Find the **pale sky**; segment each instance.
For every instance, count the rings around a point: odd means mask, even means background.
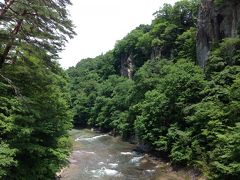
[[[172,4],[178,0],[72,0],[73,6],[69,7],[69,11],[71,15],[70,19],[71,18],[76,27],[75,32],[76,30],[77,35],[75,38],[70,40],[67,44],[64,51],[60,55],[61,58],[59,62],[63,68],[67,68],[73,66],[82,59],[90,57],[95,57],[110,50],[114,48],[116,41],[121,39],[125,36],[132,30],[141,24],[150,24],[153,19],[154,18],[152,14],[158,10],[164,3],[168,3]]]

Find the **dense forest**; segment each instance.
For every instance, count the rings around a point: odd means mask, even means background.
[[[154,19],[150,25],[141,25],[132,31],[121,40],[117,41],[115,47],[107,53],[91,58],[81,60],[76,66],[64,71],[58,64],[58,54],[63,48],[68,39],[76,35],[66,7],[72,3],[68,0],[6,0],[0,2],[0,144],[0,179],[54,179],[56,173],[67,164],[71,148],[68,132],[72,127],[92,127],[121,136],[124,140],[135,139],[137,143],[143,144],[160,156],[167,157],[173,165],[194,167],[199,170],[209,179],[240,179],[240,173],[240,27],[239,23],[233,23],[232,27],[238,25],[237,30],[230,35],[220,29],[229,27],[223,25],[225,12],[229,15],[233,7],[240,9],[238,0],[181,0],[173,5],[167,4],[154,13]],[[213,14],[222,10],[222,14],[218,14],[215,21],[209,20],[214,30],[206,36],[207,26],[200,26],[199,22],[204,22],[205,15]],[[199,50],[197,44],[203,45],[206,39],[208,51],[206,63],[199,63],[204,47]],[[211,3],[211,7],[216,7],[214,13],[207,11],[204,2]]]
[[[68,19],[68,13],[65,6],[70,5],[70,0],[47,1],[43,0],[5,0],[0,3],[0,89],[0,179],[16,179],[20,180],[49,179],[54,179],[55,173],[65,165],[66,165],[71,145],[68,138],[68,132],[72,127],[72,115],[69,104],[68,78],[66,74],[60,67],[57,62],[58,57],[57,53],[61,50],[68,37],[72,38],[74,34],[72,22]]]
[[[197,61],[197,50],[196,45],[199,34],[198,25],[200,2],[196,0],[183,0],[172,5],[166,4],[156,13],[151,25],[141,25],[132,31],[115,45],[114,49],[100,56],[81,60],[76,66],[66,70],[70,77],[71,106],[74,112],[74,125],[80,127],[88,126],[98,128],[105,132],[112,132],[116,135],[120,135],[125,139],[135,137],[140,144],[145,144],[161,156],[168,156],[173,165],[194,167],[201,170],[208,179],[239,179],[240,175],[240,73],[240,41],[239,34],[230,37],[219,34],[219,39],[211,42],[207,62],[201,67]],[[224,7],[225,1],[213,1],[214,5],[218,8]],[[230,3],[238,3],[236,0]]]

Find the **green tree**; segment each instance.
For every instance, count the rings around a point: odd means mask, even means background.
[[[7,0],[0,4],[2,8],[0,12],[0,23],[1,27],[0,34],[1,45],[0,58],[0,68],[6,63],[14,63],[20,56],[24,56],[24,50],[34,54],[35,56],[40,55],[51,57],[52,58],[43,58],[42,60],[47,64],[51,64],[52,60],[58,58],[58,53],[62,48],[68,37],[72,38],[74,34],[72,22],[68,17],[68,11],[66,10],[66,6],[72,3],[68,0],[59,0],[55,1],[37,0]]]
[[[193,128],[193,135],[194,133],[193,142],[195,142],[195,148],[194,152],[196,159],[201,159],[196,161],[208,178],[212,179],[235,179],[239,176],[239,172],[238,168],[240,163],[236,149],[238,152],[239,141],[237,140],[239,137],[238,128],[240,119],[239,118],[239,91],[237,87],[239,84],[239,76],[240,70],[238,60],[239,62],[238,38],[225,39],[222,43],[211,52],[207,68],[206,67],[208,81],[207,85],[202,92],[204,96],[203,100],[189,108],[191,112],[189,117],[186,118],[187,120]]]
[[[193,62],[196,60],[196,28],[190,28],[190,29],[186,31],[177,37],[176,43],[177,49],[177,58],[181,58],[188,59]]]
[[[109,79],[100,84],[99,85],[97,91],[97,97],[94,106],[92,110],[92,117],[89,122],[91,124],[102,129],[102,130],[107,131],[113,130],[124,137],[132,135],[131,129],[132,130],[133,123],[130,118],[129,115],[130,97],[132,92],[133,82],[125,78],[121,77],[114,75],[116,76],[110,76]]]
[[[64,72],[54,73],[49,69],[45,67],[38,58],[25,54],[26,58],[28,55],[28,61],[21,61],[19,60],[17,64],[10,66],[5,66],[2,70],[2,74],[10,79],[14,82],[14,86],[19,89],[19,95],[16,97],[15,90],[2,79],[2,83],[7,87],[1,88],[1,109],[0,113],[3,120],[1,118],[1,129],[0,138],[3,143],[0,155],[4,159],[1,159],[1,166],[4,166],[3,170],[7,169],[8,170],[0,174],[7,179],[50,179],[54,178],[55,174],[61,167],[67,163],[67,157],[69,154],[70,146],[68,138],[68,131],[71,127],[71,113],[68,104],[67,86],[66,77],[63,76]]]
[[[138,134],[142,140],[150,145],[154,148],[164,153],[169,153],[174,162],[179,163],[191,160],[188,154],[183,154],[183,152],[188,153],[181,142],[181,138],[189,139],[184,136],[191,136],[185,129],[189,127],[185,119],[187,113],[186,108],[202,99],[200,93],[203,88],[205,83],[203,74],[199,67],[189,62],[183,61],[179,61],[175,64],[167,64],[163,65],[159,75],[159,79],[156,83],[155,88],[145,93],[145,98],[132,108],[136,111],[137,117],[135,123],[135,129],[137,130]],[[156,64],[161,63],[157,60]],[[143,80],[138,82],[144,82],[144,78]],[[174,131],[170,130],[174,127]],[[182,153],[180,153],[182,149]]]
[[[91,117],[91,109],[94,105],[95,100],[97,95],[97,85],[105,80],[111,75],[115,73],[114,67],[113,56],[111,51],[104,55],[98,56],[93,59],[86,59],[79,62],[75,68],[71,68],[67,70],[68,73],[71,79],[71,83],[70,87],[71,93],[71,104],[74,110],[74,124],[77,126],[87,126],[88,121]]]

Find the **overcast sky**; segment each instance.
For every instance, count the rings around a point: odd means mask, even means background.
[[[61,58],[59,62],[63,68],[67,68],[74,65],[82,59],[89,57],[94,57],[101,54],[106,52],[114,47],[116,41],[121,39],[129,33],[133,29],[141,24],[150,24],[153,18],[152,14],[158,10],[164,3],[170,3],[172,4],[178,0],[72,0],[73,5],[69,9],[72,19],[76,27],[77,36],[73,39],[70,40],[65,49],[60,55]]]

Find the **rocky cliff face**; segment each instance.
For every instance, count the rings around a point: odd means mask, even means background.
[[[126,78],[132,79],[133,75],[134,65],[133,59],[131,54],[130,56],[126,56],[121,59],[121,68],[120,70],[121,76],[128,77]]]
[[[225,0],[221,5],[214,3],[214,0],[201,0],[201,5],[199,13],[198,22],[197,45],[197,60],[200,66],[204,68],[206,64],[211,45],[211,44],[216,43],[227,37],[235,37],[239,33],[240,21],[240,0]]]

